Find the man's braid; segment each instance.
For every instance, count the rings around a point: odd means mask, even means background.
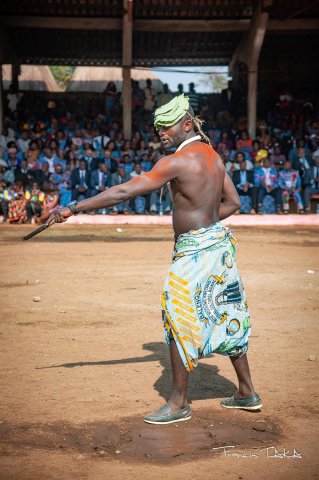
[[[205,141],[207,143],[212,147],[211,142],[209,138],[204,132],[202,128],[202,126],[204,122],[205,121],[201,119],[196,115],[197,116],[193,116],[188,110],[187,113],[191,118],[194,124],[194,126],[197,131],[200,135]]]

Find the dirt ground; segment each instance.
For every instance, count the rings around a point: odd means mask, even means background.
[[[193,413],[191,421],[164,426],[146,425],[142,415],[160,406],[169,395],[171,377],[168,350],[164,343],[159,303],[162,285],[170,260],[172,245],[172,233],[169,227],[58,225],[25,243],[20,238],[33,228],[29,226],[0,226],[1,277],[0,376],[0,480],[84,479],[91,480],[144,479],[199,480],[318,479],[318,323],[319,287],[318,228],[236,228],[238,263],[247,292],[252,320],[252,332],[249,355],[254,384],[265,405],[260,413],[222,409],[219,404],[220,398],[230,395],[236,390],[236,378],[229,359],[216,355],[204,359],[190,377],[189,399]],[[41,297],[40,303],[32,301],[35,296]]]

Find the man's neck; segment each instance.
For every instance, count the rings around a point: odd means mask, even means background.
[[[196,136],[197,135],[194,130],[191,130],[186,136],[183,141],[185,141]]]
[[[194,141],[198,141],[202,139],[201,138],[200,135],[196,135],[193,131],[191,135],[187,135],[185,139],[178,147],[176,151],[178,151],[182,149],[185,146]]]

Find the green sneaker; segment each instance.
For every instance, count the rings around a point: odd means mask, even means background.
[[[189,405],[178,411],[179,412],[172,413],[171,407],[166,403],[164,406],[157,410],[145,416],[144,417],[144,422],[152,424],[167,424],[174,423],[180,421],[185,421],[191,419],[191,410]]]
[[[229,398],[226,398],[222,399],[220,403],[222,407],[228,408],[232,408],[248,410],[257,410],[261,409],[262,405],[262,403],[260,398],[258,394],[254,394],[247,397],[237,397],[233,396]]]

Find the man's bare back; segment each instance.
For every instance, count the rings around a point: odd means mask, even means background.
[[[175,236],[188,231],[206,227],[219,220],[219,211],[225,174],[225,170],[220,158],[212,148],[199,140],[187,145],[178,152],[174,154],[179,165],[178,170],[178,175],[174,179],[170,181],[170,189],[174,207],[173,216],[173,225]]]

